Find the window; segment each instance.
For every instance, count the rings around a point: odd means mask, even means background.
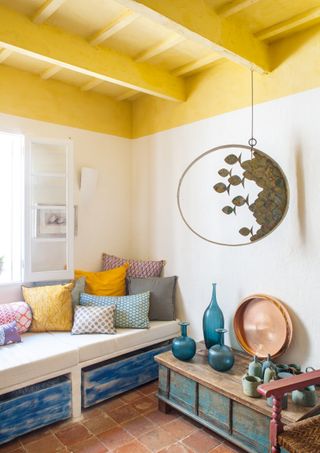
[[[24,171],[23,159],[24,143],[24,136],[15,134],[0,133],[0,283],[11,283],[21,281],[22,277],[23,235],[24,228],[23,201]]]
[[[60,140],[28,138],[18,134],[0,133],[0,284],[8,284],[16,282],[27,281],[55,280],[73,278],[73,250],[74,232],[73,228],[74,220],[73,195],[73,163],[72,142],[68,140]]]

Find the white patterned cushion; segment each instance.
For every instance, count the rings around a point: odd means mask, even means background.
[[[11,322],[15,320],[16,321],[17,329],[20,334],[26,332],[29,328],[31,324],[32,320],[32,314],[30,306],[24,302],[20,301],[18,302],[14,302],[6,304],[0,304],[0,325],[5,324]]]
[[[121,328],[149,328],[149,318],[150,296],[150,291],[148,291],[143,293],[134,295],[124,296],[97,296],[85,293],[81,293],[80,298],[80,306],[95,306],[106,307],[115,304],[116,308],[115,326]]]
[[[114,327],[115,310],[116,308],[114,304],[107,307],[89,306],[75,306],[74,321],[71,333],[74,334],[98,333],[105,334],[115,334],[116,330]]]

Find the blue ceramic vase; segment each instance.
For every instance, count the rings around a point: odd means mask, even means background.
[[[232,351],[228,346],[224,345],[224,335],[228,330],[220,328],[216,329],[217,333],[220,337],[220,344],[215,345],[210,348],[208,352],[208,361],[210,366],[217,371],[223,371],[221,372],[227,371],[233,367],[234,363],[234,355]]]
[[[187,326],[191,323],[187,322],[180,322],[179,324],[181,328],[181,336],[174,339],[172,343],[172,352],[175,357],[180,360],[185,361],[191,360],[195,354],[196,350],[196,345],[195,341],[191,338],[187,336]]]
[[[212,286],[213,287],[211,301],[209,305],[205,311],[203,317],[203,332],[205,344],[207,349],[217,344],[220,344],[220,339],[221,335],[215,330],[219,328],[224,328],[224,317],[222,312],[217,302],[216,293],[216,283],[213,283]]]

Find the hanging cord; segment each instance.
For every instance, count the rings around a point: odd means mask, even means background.
[[[248,141],[248,143],[251,148],[251,155],[253,152],[253,148],[256,146],[257,142],[253,135],[254,121],[254,113],[253,109],[254,101],[254,96],[253,77],[253,69],[251,69],[251,137]]]

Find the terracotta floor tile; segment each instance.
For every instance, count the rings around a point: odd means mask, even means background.
[[[134,390],[130,391],[121,395],[121,399],[128,403],[131,402],[132,402],[144,396],[140,391],[141,390]]]
[[[111,428],[116,426],[117,425],[115,421],[109,416],[105,414],[102,412],[101,414],[83,421],[82,424],[92,433],[96,435],[106,431]]]
[[[70,420],[67,420],[55,423],[51,425],[50,426],[50,430],[54,433],[55,433],[73,425],[74,425],[75,421],[74,423],[73,419],[68,419]]]
[[[245,453],[245,451],[239,447],[227,441],[224,441],[222,444],[212,449],[209,453]]]
[[[21,444],[19,440],[14,440],[0,446],[0,452],[3,453],[9,453],[13,452],[18,449],[21,448]]]
[[[155,381],[145,385],[144,386],[139,388],[140,392],[146,395],[148,395],[150,394],[158,391],[158,380]]]
[[[186,437],[196,430],[198,430],[198,428],[196,427],[191,423],[187,420],[182,418],[178,418],[178,419],[172,421],[164,425],[163,428],[171,434],[177,440],[179,440]]]
[[[69,452],[74,453],[104,453],[108,451],[108,450],[96,437],[93,437],[86,439],[76,444],[69,448]]]
[[[121,426],[131,434],[136,437],[149,431],[155,428],[155,426],[150,420],[143,416],[140,416],[125,423]]]
[[[149,453],[150,451],[137,440],[135,440],[114,450],[113,449],[113,453]]]
[[[27,451],[22,447],[19,448],[15,450],[11,451],[11,453],[24,453]]]
[[[158,399],[156,391],[155,393],[150,394],[147,396],[158,404]]]
[[[213,448],[221,443],[217,438],[208,433],[203,430],[198,430],[182,440],[182,443],[193,450],[194,452],[199,453],[206,453],[210,452]]]
[[[174,444],[161,450],[159,453],[193,453],[192,450],[191,450],[184,445],[180,443],[176,443]]]
[[[198,422],[190,417],[183,415],[182,414],[182,419],[183,419],[187,421],[194,426],[200,429],[204,428],[203,427],[203,425],[202,425]]]
[[[25,445],[36,440],[37,440],[42,437],[52,433],[53,432],[49,429],[51,428],[47,426],[34,431],[33,431],[21,437],[20,440],[23,445]]]
[[[112,428],[104,433],[98,435],[98,437],[105,446],[110,450],[112,450],[121,446],[133,440],[133,436],[126,431],[120,427],[114,427],[116,428]]]
[[[153,410],[155,411],[148,412],[145,416],[157,425],[161,426],[162,425],[170,422],[173,420],[177,419],[180,415],[175,411],[174,411],[168,414],[163,413],[158,410]]]
[[[127,404],[123,399],[119,397],[115,397],[106,401],[103,403],[99,404],[99,409],[105,412],[105,411],[115,409]]]
[[[158,426],[157,428],[144,434],[139,436],[138,440],[153,452],[155,452],[174,443],[175,443],[175,438],[169,433],[162,428]]]
[[[95,407],[84,409],[82,409],[82,416],[83,420],[86,420],[94,417],[103,415],[103,412],[101,408],[99,407],[97,407],[93,406]]]
[[[91,435],[87,429],[86,427],[79,423],[74,423],[69,426],[55,433],[56,435],[62,443],[68,447],[88,438],[92,436]]]
[[[27,443],[24,447],[27,453],[38,453],[42,452],[49,453],[53,453],[58,452],[65,451],[65,448],[63,444],[58,440],[54,434],[47,434],[47,435],[39,437],[39,439],[32,442]]]
[[[139,399],[131,403],[132,406],[141,413],[143,413],[151,411],[157,409],[158,405],[157,401],[155,401],[150,398],[146,396],[144,397]]]
[[[127,404],[123,406],[116,409],[113,409],[106,412],[118,423],[122,423],[129,420],[134,418],[141,414],[131,405]]]

